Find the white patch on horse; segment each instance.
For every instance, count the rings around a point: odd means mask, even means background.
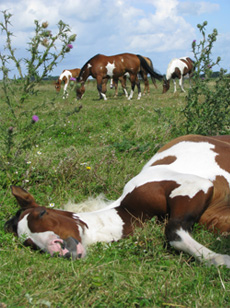
[[[87,223],[88,228],[83,229],[79,228],[80,234],[82,241],[83,246],[86,247],[91,244],[98,242],[98,241],[105,242],[117,241],[122,237],[123,231],[123,225],[124,223],[121,218],[117,213],[116,209],[114,209],[114,206],[119,205],[119,202],[115,201],[112,206],[109,206],[104,209],[98,211],[74,214],[72,215],[75,219],[79,218],[81,220]]]
[[[182,61],[179,59],[172,59],[168,66],[168,68],[166,74],[166,78],[167,80],[171,79],[171,77],[174,72],[176,67],[180,70],[183,75],[183,73],[185,68],[188,68],[187,64],[183,61]],[[186,56],[185,58],[181,58],[181,59],[186,60]]]
[[[93,66],[89,63],[88,62],[87,68],[89,68]]]
[[[207,142],[199,142],[183,141],[162,152],[155,154],[153,158],[145,165],[140,173],[125,185],[122,197],[123,198],[137,187],[138,187],[150,182],[161,181],[173,181],[179,184],[180,186],[171,192],[170,198],[180,195],[192,197],[201,190],[206,193],[209,188],[213,186],[212,180],[213,182],[217,176],[222,176],[227,180],[230,186],[230,174],[224,170],[216,163],[215,158],[218,155],[213,150],[215,146]],[[152,166],[153,163],[169,156],[175,156],[176,160],[172,163],[168,165],[158,165]]]
[[[115,63],[114,62],[112,63],[107,62],[109,63],[106,65],[107,73],[108,76],[113,77],[113,71],[115,68]]]

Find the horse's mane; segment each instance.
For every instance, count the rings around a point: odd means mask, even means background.
[[[106,206],[110,205],[113,201],[108,201],[103,194],[100,194],[100,195],[94,198],[91,197],[84,201],[77,204],[71,201],[70,201],[66,204],[63,207],[64,210],[76,213],[85,212],[90,212],[99,210],[106,207]]]
[[[83,72],[84,72],[86,67],[91,60],[97,56],[101,54],[96,54],[96,55],[90,58],[83,66],[80,71],[79,75],[77,79],[77,82],[79,82],[81,77],[82,77]]]

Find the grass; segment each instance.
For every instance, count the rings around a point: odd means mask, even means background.
[[[18,119],[12,119],[1,92],[0,113],[2,136],[0,140],[1,151],[0,172],[1,187],[0,192],[0,307],[226,307],[230,307],[230,287],[229,270],[224,267],[207,267],[192,259],[189,255],[167,248],[164,239],[164,223],[159,223],[154,219],[144,225],[142,229],[137,229],[133,237],[109,244],[99,243],[90,247],[86,259],[73,262],[33,251],[22,246],[20,242],[10,234],[5,234],[3,230],[4,223],[17,209],[17,204],[10,192],[10,184],[20,185],[31,192],[40,204],[45,205],[52,203],[58,208],[71,199],[77,202],[102,193],[109,199],[115,199],[119,197],[126,182],[138,173],[146,162],[161,146],[174,137],[185,134],[183,126],[184,119],[182,111],[186,94],[180,93],[173,94],[171,90],[163,96],[161,84],[156,91],[151,83],[151,94],[138,101],[136,91],[133,100],[129,101],[123,96],[120,89],[118,98],[113,97],[113,90],[107,91],[108,101],[98,100],[95,82],[91,80],[87,85],[83,101],[77,103],[73,90],[67,100],[63,100],[61,95],[56,95],[54,87],[51,83],[45,82],[38,87],[39,92],[38,96],[31,96],[23,106],[14,103],[14,110]],[[229,254],[229,242],[227,238],[216,238],[204,229],[195,227],[194,237],[212,250]],[[31,124],[31,118],[34,113],[40,117],[37,123]],[[9,126],[13,126],[13,133],[8,132]],[[15,98],[20,89],[16,87]]]

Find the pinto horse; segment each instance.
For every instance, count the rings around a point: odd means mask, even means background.
[[[191,78],[193,74],[194,70],[194,61],[192,60],[188,57],[185,57],[177,59],[172,59],[168,66],[166,74],[166,79],[164,79],[163,84],[163,93],[165,93],[169,90],[170,86],[170,79],[172,79],[174,84],[174,94],[176,91],[176,78],[180,79],[179,80],[179,84],[181,88],[181,89],[184,93],[185,91],[183,87],[183,77],[188,74],[189,76],[189,80],[190,86],[191,88]]]
[[[76,78],[78,77],[80,72],[80,68],[74,68],[76,69],[67,70],[63,70],[63,71],[59,77],[57,82],[55,82],[55,87],[57,92],[60,92],[62,81],[64,81],[64,85],[63,98],[64,100],[67,96],[68,97],[67,87],[68,87],[70,80],[71,76],[72,78]]]
[[[85,256],[87,246],[97,242],[107,242],[116,241],[132,234],[136,226],[140,226],[145,221],[155,216],[160,218],[169,217],[165,230],[166,239],[173,248],[188,253],[200,261],[216,265],[225,265],[230,269],[230,256],[213,252],[192,238],[191,233],[194,224],[198,223],[205,226],[213,232],[230,232],[230,226],[230,136],[223,136],[207,137],[199,135],[187,135],[173,140],[161,148],[142,169],[140,173],[129,181],[125,186],[122,194],[117,200],[110,203],[107,207],[93,212],[77,213],[47,208],[39,205],[29,193],[20,187],[12,186],[12,193],[16,198],[21,208],[16,215],[5,223],[5,230],[13,232],[20,238],[24,239],[26,245],[38,248],[52,255],[56,252],[61,256],[77,259]]]
[[[141,96],[140,82],[137,78],[137,75],[140,71],[142,66],[151,76],[160,80],[164,77],[157,73],[150,67],[146,61],[142,56],[129,53],[120,54],[111,56],[107,56],[99,54],[88,60],[82,68],[80,73],[77,79],[77,81],[81,83],[81,87],[77,89],[77,98],[81,99],[85,91],[84,83],[90,75],[97,80],[97,87],[100,97],[105,99],[103,100],[107,100],[106,95],[106,86],[108,79],[113,78],[114,82],[117,83],[120,76],[121,78],[125,73],[129,73],[131,84],[131,92],[128,98],[130,100],[133,96],[135,85],[137,82],[138,92],[138,100]]]
[[[150,94],[150,91],[148,77],[148,73],[146,69],[141,65],[140,72],[137,74],[143,79],[145,87],[144,85],[144,89],[143,94],[144,96],[146,93]],[[129,78],[129,73],[127,73],[123,76],[119,77],[119,81],[120,81],[124,92],[126,96],[127,97],[128,97],[128,93],[126,87],[126,81],[128,76]],[[115,97],[119,96],[118,95],[118,84],[114,82],[113,78],[112,77],[110,84],[110,86],[111,90],[114,86],[115,88]],[[143,56],[143,57],[154,72],[154,69],[152,61],[150,58],[146,57]],[[157,90],[157,86],[155,78],[151,75],[151,78],[154,85]],[[136,81],[136,85],[137,83],[139,81]]]

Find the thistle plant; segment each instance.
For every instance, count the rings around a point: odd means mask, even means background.
[[[207,36],[206,31],[207,22],[205,21],[202,25],[198,24],[198,28],[203,38],[198,43],[195,39],[192,43],[192,50],[194,55],[195,65],[195,69],[192,88],[190,89],[186,98],[187,102],[184,111],[186,119],[186,127],[187,133],[191,133],[207,135],[213,135],[229,133],[230,129],[229,127],[230,109],[230,98],[229,94],[230,88],[230,80],[226,70],[220,68],[216,79],[212,78],[213,70],[220,63],[221,59],[219,56],[216,60],[211,59],[213,45],[217,39],[218,33],[215,28],[212,33]]]
[[[3,74],[3,89],[6,98],[6,102],[10,108],[12,113],[14,113],[10,99],[10,91],[8,87],[11,83],[9,81],[9,74],[10,70],[8,66],[9,62],[14,63],[16,69],[23,84],[23,87],[21,95],[19,99],[21,104],[24,102],[30,93],[33,93],[35,86],[51,73],[54,68],[65,56],[73,47],[72,42],[74,42],[76,38],[76,34],[71,34],[70,26],[59,20],[58,26],[58,30],[56,34],[53,34],[48,28],[48,22],[44,22],[40,24],[37,20],[34,21],[35,25],[35,33],[28,43],[28,47],[27,51],[29,55],[28,58],[22,59],[17,59],[15,51],[16,51],[12,46],[12,38],[13,34],[10,30],[11,24],[10,20],[13,15],[3,10],[3,22],[0,22],[0,28],[2,33],[5,34],[6,40],[4,48],[6,54],[0,53],[0,57],[1,63],[0,70]],[[23,73],[22,64],[26,65],[25,73]],[[56,47],[57,43],[61,43],[61,48],[59,49]]]
[[[16,135],[23,135],[24,130],[32,130],[36,129],[37,125],[30,125],[38,122],[38,116],[33,116],[31,123],[31,116],[37,112],[37,108],[33,110],[30,104],[26,104],[33,94],[34,96],[38,91],[36,87],[44,78],[49,76],[53,70],[73,47],[72,45],[76,38],[76,34],[72,34],[69,26],[60,20],[57,25],[57,30],[55,34],[50,31],[48,22],[44,22],[34,21],[35,27],[33,37],[29,39],[25,54],[26,58],[17,58],[17,51],[13,46],[13,36],[11,20],[12,14],[7,11],[1,11],[3,19],[0,22],[1,42],[3,46],[0,52],[0,73],[2,73],[2,79],[0,82],[0,95],[3,108],[0,112],[0,130],[1,134],[0,141],[0,152],[9,162],[13,155],[16,156],[25,148],[33,147],[36,141],[27,137],[15,146],[14,139]],[[18,76],[13,78],[10,75]],[[12,152],[14,147],[14,155]]]

